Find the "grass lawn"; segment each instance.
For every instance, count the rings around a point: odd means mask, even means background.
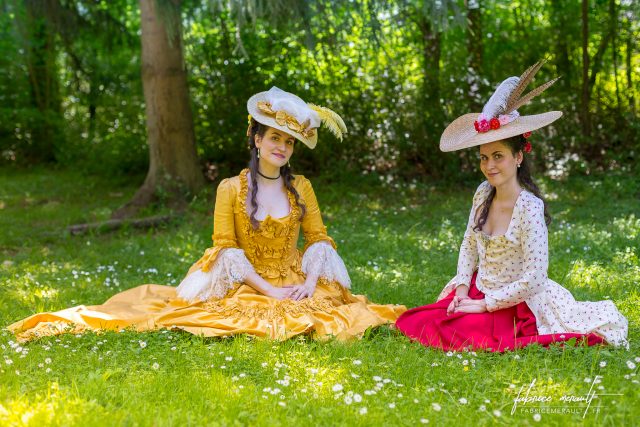
[[[630,351],[608,347],[531,347],[509,353],[449,353],[427,349],[384,327],[370,332],[361,341],[317,343],[303,338],[280,343],[248,338],[206,339],[180,332],[83,334],[46,338],[20,346],[8,331],[0,331],[0,425],[275,425],[279,424],[318,425],[568,425],[632,425],[640,419],[638,368],[640,364],[640,182],[632,177],[612,175],[543,182],[554,220],[550,228],[550,277],[570,289],[578,300],[612,299],[630,322]],[[0,322],[4,326],[36,312],[57,310],[80,304],[99,304],[119,291],[147,283],[177,285],[193,261],[210,245],[213,189],[195,200],[187,216],[172,224],[148,231],[126,229],[115,233],[73,237],[63,232],[67,225],[107,218],[111,211],[132,195],[138,183],[84,177],[71,171],[32,171],[0,170]],[[475,188],[442,188],[436,185],[373,185],[371,178],[335,183],[312,179],[327,225],[352,276],[354,293],[362,293],[379,303],[400,303],[412,307],[432,302],[455,272],[457,253]],[[511,414],[515,397],[523,386],[525,391],[535,381],[530,396],[549,397],[551,401],[522,404]],[[562,396],[587,397],[590,389],[597,394],[584,417],[586,402],[562,402]]]

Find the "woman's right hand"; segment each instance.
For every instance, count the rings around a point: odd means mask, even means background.
[[[460,304],[462,300],[470,299],[468,295],[469,289],[468,285],[461,285],[456,288],[455,295],[452,300],[447,309],[447,315],[451,315]]]
[[[272,285],[261,277],[254,270],[246,275],[245,279],[245,283],[247,284],[257,291],[266,296],[274,298],[279,300],[283,300],[290,297],[293,288],[285,287],[280,288]]]
[[[278,287],[271,286],[271,288],[264,294],[266,295],[273,298],[280,300],[283,300],[289,298],[293,290],[293,288],[287,287],[278,288]]]
[[[469,288],[469,286],[465,285],[460,285],[455,288],[456,293],[456,297],[457,296],[462,299],[468,298]]]

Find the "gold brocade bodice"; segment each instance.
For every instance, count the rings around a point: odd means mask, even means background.
[[[300,218],[302,211],[296,202],[295,194],[287,190],[291,213],[281,218],[266,217],[255,230],[252,226],[247,205],[247,199],[249,187],[247,177],[248,169],[244,169],[239,176],[223,180],[217,190],[214,220],[213,247],[209,248],[201,259],[191,268],[190,272],[200,268],[207,272],[212,266],[221,250],[225,248],[241,248],[257,273],[274,286],[302,284],[306,278],[301,269],[302,255],[297,245],[301,227],[304,235],[305,248],[316,242],[324,240],[330,242],[335,247],[333,240],[327,235],[313,190],[309,181],[304,176],[296,175],[293,184],[300,197],[300,201],[305,207],[304,217]]]

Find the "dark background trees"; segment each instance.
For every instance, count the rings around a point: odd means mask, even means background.
[[[521,109],[525,114],[557,108],[566,114],[555,126],[535,134],[537,166],[551,173],[581,173],[622,168],[635,173],[639,150],[638,85],[640,70],[638,2],[623,0],[450,0],[258,1],[211,1],[145,0],[141,2],[86,0],[0,0],[0,163],[13,165],[52,164],[106,174],[135,176],[151,193],[165,178],[184,191],[196,191],[202,184],[201,176],[230,175],[246,164],[246,98],[275,85],[342,113],[351,132],[342,144],[324,131],[315,152],[299,148],[294,166],[308,174],[350,171],[424,179],[439,179],[473,170],[474,153],[443,154],[437,148],[442,127],[459,115],[479,108],[502,78],[519,73],[542,57],[550,60],[539,74],[539,81],[559,75],[563,78],[536,103]],[[152,7],[161,29],[146,41],[141,15],[145,5]],[[159,45],[166,55],[153,52],[149,60],[165,66],[164,71],[149,65],[144,46]],[[165,146],[162,163],[153,148],[160,140]],[[166,90],[170,76],[174,75],[175,90]],[[149,77],[150,70],[165,78],[165,82]],[[177,14],[172,21],[167,10]]]

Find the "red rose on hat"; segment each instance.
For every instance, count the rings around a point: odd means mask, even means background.
[[[483,119],[484,120],[479,121],[478,124],[478,131],[482,133],[488,132],[490,129],[490,125],[488,121]]]

